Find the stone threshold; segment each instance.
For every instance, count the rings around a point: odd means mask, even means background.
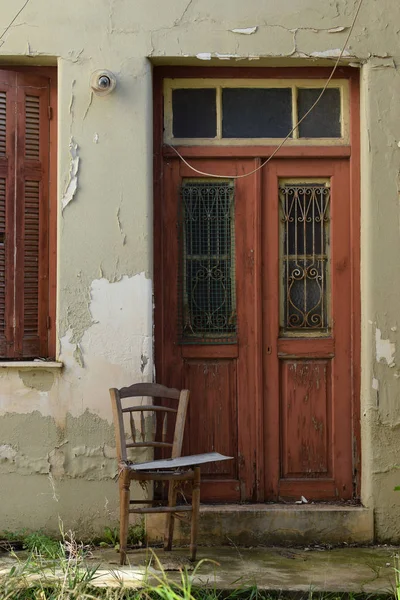
[[[373,510],[362,506],[352,505],[322,504],[256,504],[202,505],[200,509],[200,519],[198,541],[199,545],[228,545],[249,546],[329,544],[335,545],[346,544],[371,544],[374,539],[374,531]],[[146,515],[146,529],[149,542],[159,542],[163,539],[164,527],[164,517],[158,514]],[[186,522],[175,519],[174,542],[184,544],[189,543],[190,529]]]

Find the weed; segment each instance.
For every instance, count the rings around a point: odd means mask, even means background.
[[[400,600],[400,555],[395,554],[395,560],[395,594],[396,600]]]
[[[24,539],[24,548],[30,552],[39,555],[44,558],[53,559],[53,560],[60,557],[62,552],[62,547],[59,541],[55,541],[55,540],[42,533],[36,532],[28,535]]]
[[[245,586],[238,580],[235,584],[237,588],[230,591],[217,589],[216,584],[218,577],[215,571],[214,583],[206,584],[201,587],[194,587],[193,582],[205,562],[216,564],[208,560],[201,560],[190,573],[186,568],[181,569],[179,581],[175,584],[168,576],[155,553],[151,552],[150,565],[141,589],[129,589],[125,587],[121,571],[109,572],[114,575],[117,587],[95,587],[96,581],[99,575],[97,566],[89,566],[85,561],[89,551],[85,545],[76,541],[73,534],[61,531],[62,541],[58,543],[59,550],[56,559],[51,558],[52,545],[57,543],[42,534],[28,536],[32,547],[27,558],[20,560],[14,555],[16,563],[9,571],[0,571],[0,600],[290,600],[364,600],[393,599],[400,600],[400,558],[396,556],[396,594],[391,596],[341,594],[308,592],[293,594],[260,590],[256,585]],[[114,542],[116,532],[110,529],[110,541]]]
[[[111,528],[107,526],[104,530],[103,537],[97,544],[101,547],[114,547],[119,550],[119,532],[117,528]]]
[[[128,534],[128,545],[133,546],[141,546],[145,543],[146,537],[145,521],[143,517],[142,519],[138,520],[135,524],[129,527]]]
[[[144,543],[146,538],[145,525],[144,519],[140,519],[135,524],[130,526],[128,532],[128,546],[142,546]],[[118,552],[119,548],[119,528],[112,528],[108,526],[104,528],[103,537],[93,540],[94,545],[97,545],[101,547],[114,547]]]
[[[27,534],[26,530],[19,530],[15,531],[3,530],[4,531],[0,531],[0,540],[8,541],[9,542],[19,541],[23,540],[26,536]]]

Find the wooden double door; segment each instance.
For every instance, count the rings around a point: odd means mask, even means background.
[[[203,470],[202,502],[257,502],[304,497],[315,500],[346,499],[353,497],[353,441],[352,404],[353,400],[352,329],[352,245],[349,161],[345,158],[285,158],[272,160],[260,170],[260,158],[189,159],[196,172],[177,157],[165,159],[161,200],[156,210],[155,281],[156,347],[156,379],[168,386],[191,389],[184,452],[189,454],[216,450],[234,459],[209,466]]]

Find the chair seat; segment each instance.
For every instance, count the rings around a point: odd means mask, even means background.
[[[192,467],[211,462],[226,460],[231,460],[234,458],[232,457],[225,456],[217,452],[210,452],[201,454],[184,456],[176,458],[157,460],[144,463],[130,464],[129,469],[136,471],[149,471],[163,469],[176,469],[186,467]]]
[[[116,436],[116,446],[119,469],[118,475],[120,502],[120,565],[126,564],[129,521],[129,513],[142,514],[157,512],[166,513],[164,541],[164,550],[170,551],[172,547],[174,521],[182,511],[190,513],[190,557],[193,562],[196,558],[199,521],[201,474],[200,464],[233,459],[216,452],[181,457],[185,422],[190,392],[186,389],[179,390],[152,383],[138,383],[121,389],[111,388],[110,392]],[[168,495],[168,505],[163,507],[148,506],[135,508],[129,508],[133,504],[153,504],[152,500],[142,499],[131,499],[130,485],[132,481],[144,482],[148,481],[168,483],[163,489]],[[127,449],[144,447],[169,449],[169,456],[177,457],[140,463],[129,460]],[[190,506],[182,506],[177,503],[178,495],[184,496],[179,482],[185,482],[185,492],[191,499]],[[129,406],[121,405],[124,399],[136,399]],[[144,398],[151,398],[150,402],[142,403]],[[168,400],[168,405],[164,405],[164,400]],[[154,401],[161,398],[162,403]]]

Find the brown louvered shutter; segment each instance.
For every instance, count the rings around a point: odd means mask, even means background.
[[[49,88],[48,79],[17,73],[17,131],[16,182],[16,248],[15,353],[18,357],[29,357],[46,356],[47,350],[48,284],[48,186],[49,120],[48,116],[49,98]]]
[[[16,73],[8,71],[0,71],[0,357],[14,357],[14,246],[15,239],[14,218],[15,194],[15,173],[16,109]]]
[[[48,112],[49,100],[49,79],[18,72],[0,70],[0,358],[23,358],[46,357],[48,347],[47,323],[48,313],[48,194],[49,126]]]

